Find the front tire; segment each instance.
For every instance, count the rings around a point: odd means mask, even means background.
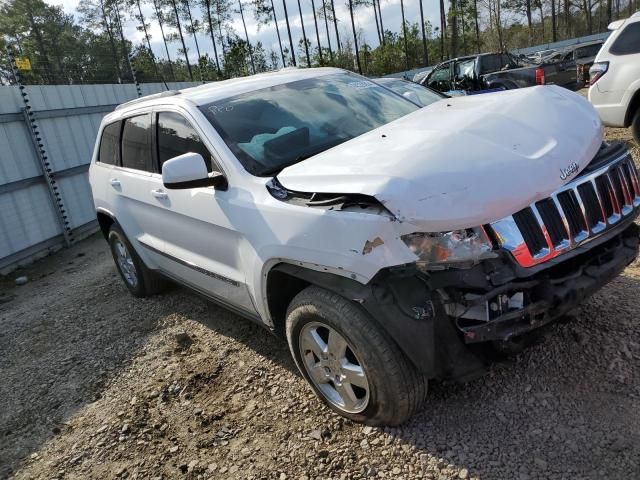
[[[312,285],[299,293],[293,300],[288,309],[286,321],[286,332],[288,343],[298,369],[324,403],[337,413],[354,421],[374,426],[397,425],[407,420],[421,407],[427,392],[427,380],[415,368],[397,346],[365,311],[358,305],[338,295]]]
[[[166,285],[166,281],[155,272],[147,268],[135,251],[124,233],[116,224],[111,226],[108,236],[108,241],[112,255],[118,271],[128,290],[136,297],[145,297],[153,295],[162,291]]]

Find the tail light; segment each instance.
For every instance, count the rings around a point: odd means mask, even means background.
[[[545,74],[544,69],[540,67],[535,70],[535,79],[536,85],[545,85]]]
[[[608,71],[609,62],[599,62],[593,64],[589,71],[590,77],[590,84],[593,85]]]

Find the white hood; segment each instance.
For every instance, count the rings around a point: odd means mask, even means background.
[[[598,115],[590,104],[582,97],[559,87],[545,86],[487,94],[445,99],[283,170],[277,177],[283,186],[293,191],[331,193],[360,193],[374,196],[402,221],[413,223],[427,231],[444,231],[481,225],[503,218],[546,196],[570,180],[592,160],[602,143],[603,131]],[[561,179],[561,170],[575,170],[567,177]]]

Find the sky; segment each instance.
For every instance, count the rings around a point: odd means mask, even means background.
[[[243,7],[249,38],[253,45],[260,40],[268,53],[272,49],[279,54],[276,30],[273,23],[258,26],[249,2],[244,2]],[[378,43],[372,7],[359,7],[355,12],[356,27],[363,32],[368,44],[375,47]],[[399,31],[402,26],[400,0],[380,0],[384,26],[386,30]],[[151,38],[151,45],[155,55],[161,58],[166,58],[160,30],[158,23],[152,19],[153,5],[145,3],[142,7],[146,22],[151,24],[149,31]],[[296,0],[286,0],[293,40],[298,60],[298,40],[303,36]],[[352,37],[348,5],[345,0],[335,0],[340,37]],[[299,0],[302,8],[306,34],[313,47],[317,46],[311,0]],[[123,26],[125,37],[137,45],[144,39],[144,34],[136,29],[137,21],[133,19],[124,19]],[[439,24],[438,2],[434,0],[423,0],[425,19],[435,26]],[[286,25],[284,18],[282,0],[274,0],[278,25],[284,46],[288,44]],[[419,0],[405,0],[405,12],[406,20],[412,23],[419,23]],[[66,13],[77,15],[76,8],[81,0],[45,0],[46,3],[62,7]],[[213,59],[213,48],[209,37],[202,33],[198,33],[198,42],[202,55],[208,53]],[[244,32],[239,14],[234,14],[232,23],[232,27],[240,37],[244,39]],[[193,37],[185,35],[190,59],[195,60],[197,56]],[[321,45],[328,46],[324,21],[318,18]],[[178,42],[172,42],[169,50],[173,59],[177,54]],[[335,33],[330,23],[330,39],[335,49]],[[194,18],[201,18],[201,14],[194,9]],[[321,6],[321,0],[315,0],[316,7]]]

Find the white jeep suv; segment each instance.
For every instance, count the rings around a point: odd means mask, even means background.
[[[596,109],[605,125],[613,127],[631,127],[632,133],[636,141],[640,144],[640,11],[626,20],[619,20],[610,24],[609,29],[613,31],[595,58],[595,62],[590,70],[590,78],[589,99]]]
[[[326,404],[348,418],[374,425],[398,424],[413,414],[425,400],[428,379],[467,378],[483,371],[491,347],[516,347],[533,330],[556,319],[619,273],[637,255],[640,194],[637,172],[625,146],[602,143],[602,125],[586,99],[559,87],[539,87],[437,101],[423,108],[366,78],[337,69],[286,70],[146,97],[121,106],[103,119],[89,172],[98,219],[125,285],[137,297],[159,292],[166,278],[184,285],[287,338],[292,355],[303,376]]]

